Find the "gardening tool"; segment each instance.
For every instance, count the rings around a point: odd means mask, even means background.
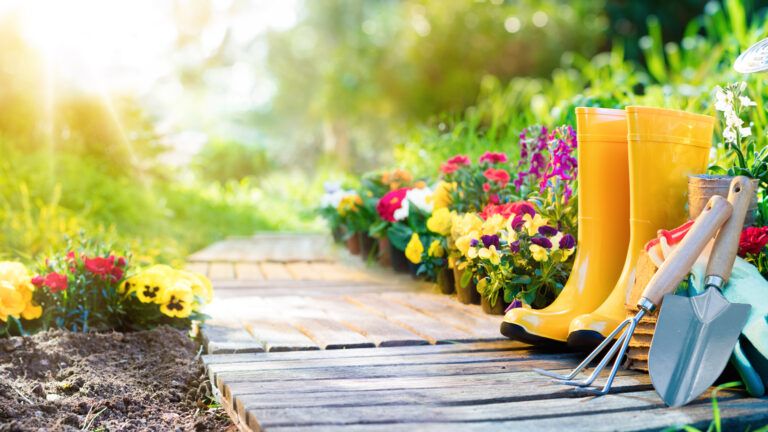
[[[625,302],[635,280],[636,264],[646,242],[656,236],[657,230],[679,225],[687,220],[686,203],[687,180],[689,175],[706,171],[711,144],[711,138],[715,121],[713,117],[674,110],[634,106],[626,107],[628,125],[629,159],[629,223],[630,235],[629,246],[622,254],[626,259],[620,276],[615,281],[609,296],[596,308],[574,318],[568,329],[568,345],[573,348],[587,350],[595,347],[626,317]]]
[[[624,256],[629,240],[629,182],[627,148],[627,131],[626,112],[622,110],[577,107],[576,112],[578,140],[579,144],[578,153],[578,246],[571,275],[558,297],[550,306],[538,310],[523,308],[512,309],[507,313],[501,326],[501,333],[510,338],[533,344],[562,343],[566,341],[569,324],[574,317],[592,311],[603,302],[613,287],[621,271]]]
[[[739,56],[734,64],[734,68],[737,72],[744,73],[749,73],[760,72],[768,70],[768,37],[754,44],[741,54]]]
[[[665,296],[649,352],[649,371],[654,388],[668,406],[682,406],[699,396],[704,391],[719,377],[725,367],[747,319],[751,306],[747,304],[731,304],[721,293],[731,274],[746,213],[752,197],[752,184],[748,178],[739,175],[731,181],[728,199],[733,208],[732,215],[718,232],[707,266],[704,280],[705,292],[693,297],[687,297],[670,294]]]
[[[653,314],[664,295],[674,290],[688,273],[699,255],[720,227],[731,215],[732,207],[727,200],[719,196],[714,196],[693,224],[687,235],[653,276],[644,290],[638,304],[639,311],[636,315],[623,321],[568,375],[561,375],[545,370],[535,369],[540,374],[561,380],[563,384],[582,387],[586,390],[599,395],[608,394],[637,323],[647,314]],[[584,369],[607,347],[611,344],[617,336],[617,341],[610,348],[589,377],[582,381],[572,380]],[[590,387],[611,360],[614,359],[610,373],[602,389]]]

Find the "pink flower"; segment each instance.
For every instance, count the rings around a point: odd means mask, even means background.
[[[31,280],[31,282],[34,286],[39,287],[43,285],[45,279],[40,275],[35,275]]]
[[[50,289],[51,293],[55,293],[66,290],[68,286],[68,281],[66,276],[58,273],[52,272],[45,276],[43,284]]]
[[[762,227],[748,227],[742,231],[739,243],[739,255],[743,257],[749,254],[759,254],[768,243],[768,226]]]
[[[377,204],[376,209],[380,217],[384,220],[390,222],[395,222],[394,214],[401,206],[407,192],[410,188],[401,188],[387,193],[381,198]]]
[[[508,157],[505,153],[497,152],[486,152],[479,158],[479,162],[482,163],[486,162],[490,164],[504,163],[508,161]]]
[[[488,182],[484,183],[482,187],[485,192],[489,192],[491,188],[491,186]]]
[[[114,257],[110,256],[109,258],[98,257],[92,258],[85,257],[84,267],[91,273],[95,275],[103,277],[108,275],[112,272],[114,265]]]
[[[510,174],[506,170],[502,169],[489,168],[484,171],[485,178],[492,182],[494,182],[504,187],[509,183],[510,179]]]
[[[446,163],[454,165],[463,166],[467,166],[471,164],[471,161],[469,157],[465,155],[456,155],[446,161]]]
[[[451,174],[460,169],[460,165],[452,164],[447,162],[443,164],[442,164],[440,168],[440,171],[444,174]]]

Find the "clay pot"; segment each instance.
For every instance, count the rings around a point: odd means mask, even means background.
[[[368,259],[373,257],[374,249],[376,246],[376,241],[370,236],[366,232],[361,232],[357,234],[360,247],[361,254],[364,259]]]
[[[401,251],[395,247],[390,242],[389,247],[389,251],[391,265],[393,269],[397,272],[402,273],[409,273],[410,271],[409,262],[406,257],[404,251]]]
[[[491,306],[489,301],[487,297],[482,296],[481,301],[482,310],[487,314],[492,315],[504,315],[506,308],[509,304],[503,301],[503,293],[500,293],[499,297],[498,297],[494,306]]]
[[[731,181],[734,178],[730,176],[706,175],[693,175],[688,177],[688,195],[689,217],[694,220],[701,212],[711,197],[717,195],[727,198]],[[753,224],[755,220],[757,209],[757,190],[759,182],[757,179],[752,179],[752,183],[754,192],[745,220],[745,226],[749,226]]]
[[[441,294],[451,294],[455,291],[455,287],[454,274],[452,270],[447,268],[443,268],[437,273],[436,278],[436,284],[440,290]]]
[[[379,264],[383,267],[391,267],[391,257],[390,242],[386,236],[378,239],[378,260]]]
[[[477,291],[474,280],[470,278],[470,281],[465,288],[461,286],[461,276],[468,270],[460,270],[454,269],[455,287],[457,295],[457,299],[464,304],[480,304],[480,295]]]
[[[334,227],[331,232],[332,234],[333,241],[338,244],[344,243],[343,242],[343,235],[341,227]]]
[[[361,251],[360,250],[360,243],[357,235],[353,233],[346,238],[345,243],[348,250],[350,254],[355,255],[359,255]]]

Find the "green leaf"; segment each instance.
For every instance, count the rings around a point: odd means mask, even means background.
[[[460,281],[460,285],[463,289],[464,288],[468,287],[473,276],[472,272],[468,270],[464,270],[461,275]]]

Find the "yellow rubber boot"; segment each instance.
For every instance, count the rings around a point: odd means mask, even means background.
[[[713,117],[666,109],[630,106],[626,108],[628,124],[630,199],[630,239],[623,270],[613,290],[606,300],[594,312],[574,318],[569,330],[568,346],[579,349],[591,349],[597,345],[627,317],[625,306],[627,296],[634,282],[637,260],[645,243],[657,235],[657,230],[679,226],[687,220],[687,176],[705,172],[709,155],[714,124]]]
[[[511,310],[507,313],[501,326],[501,333],[510,338],[537,345],[564,343],[567,339],[570,322],[577,316],[593,311],[604,301],[613,288],[622,268],[624,255],[629,241],[629,188],[626,111],[596,108],[576,108],[578,144],[578,247],[571,275],[560,294],[552,304],[545,308],[538,310],[520,308]]]

